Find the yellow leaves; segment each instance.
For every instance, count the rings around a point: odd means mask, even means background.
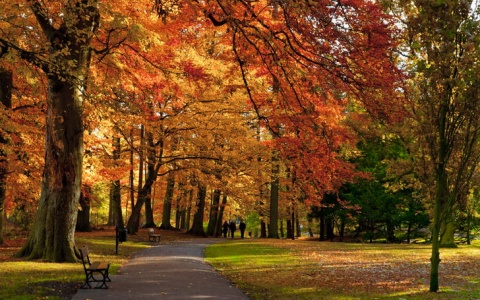
[[[128,39],[138,44],[142,51],[146,51],[150,50],[159,51],[155,48],[165,44],[161,37],[152,32],[153,31],[146,29],[142,24],[136,23],[128,27],[128,34],[127,32]]]

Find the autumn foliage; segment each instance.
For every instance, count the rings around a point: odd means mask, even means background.
[[[24,203],[34,203],[39,192],[41,208],[37,215],[36,228],[52,219],[60,225],[48,227],[68,230],[47,236],[47,247],[37,244],[44,240],[41,229],[30,238],[23,254],[57,260],[72,260],[75,254],[71,224],[75,219],[77,205],[82,210],[109,202],[108,222],[123,225],[123,211],[132,234],[139,228],[142,208],[147,210],[144,223],[154,226],[153,211],[164,214],[163,223],[169,223],[172,204],[176,213],[199,211],[202,190],[218,190],[231,199],[227,207],[229,214],[244,215],[266,201],[270,181],[281,179],[282,208],[291,199],[319,206],[325,192],[335,192],[345,183],[362,176],[348,160],[353,156],[356,140],[355,132],[347,125],[347,119],[375,120],[390,123],[403,118],[403,100],[399,94],[402,78],[395,56],[397,30],[393,21],[376,2],[355,0],[345,1],[174,1],[100,2],[87,0],[63,2],[19,1],[5,2],[0,21],[1,68],[14,71],[13,107],[5,110],[5,121],[13,130],[4,133],[14,142],[2,144],[11,153],[8,168],[13,171],[21,160],[14,157],[15,147],[30,145],[28,159],[35,162],[26,176],[37,189],[35,194],[23,199],[21,189],[8,188],[6,206],[10,212]],[[48,217],[57,210],[65,211],[65,221]],[[7,181],[20,183],[17,171]],[[39,130],[44,126],[46,130],[46,144]],[[165,199],[163,205],[153,200],[159,195]],[[98,189],[94,198],[84,191]],[[39,172],[45,163],[42,180]]]

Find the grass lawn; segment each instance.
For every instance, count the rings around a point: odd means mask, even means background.
[[[16,300],[43,299],[71,299],[83,282],[85,277],[82,263],[51,263],[39,261],[26,261],[11,257],[18,251],[26,239],[17,238],[13,240],[7,240],[0,248],[0,299]],[[86,233],[75,233],[75,240],[78,247],[86,245],[90,250],[90,259],[111,262],[110,274],[115,274],[119,268],[133,253],[150,246],[146,229],[141,229],[138,234],[134,236],[128,235],[127,242],[120,244],[118,248],[118,254],[115,254],[115,231],[113,227]],[[162,231],[162,243],[184,238],[192,238],[170,231]]]
[[[321,242],[305,240],[241,239],[219,239],[220,243],[209,246],[206,250],[207,261],[245,291],[253,299],[456,299],[480,299],[480,244],[469,246],[463,245],[456,249],[441,249],[440,279],[441,293],[428,294],[430,245],[401,245]],[[84,280],[83,266],[79,263],[50,263],[39,261],[27,261],[11,258],[18,250],[25,240],[15,239],[0,246],[0,299],[70,299]],[[141,229],[136,236],[129,236],[126,243],[120,244],[118,256],[115,252],[115,232],[112,227],[104,230],[76,234],[77,246],[88,245],[94,260],[105,260],[111,262],[111,274],[115,273],[119,268],[133,253],[149,246],[146,229]],[[181,239],[191,239],[192,237],[181,232],[161,230],[162,244]]]
[[[281,240],[247,239],[245,240],[231,240],[208,247],[206,253],[207,261],[229,278],[253,299],[480,299],[480,244],[469,246],[461,246],[456,249],[441,249],[440,283],[441,293],[428,293],[429,271],[430,245],[402,245],[346,243],[337,243],[300,240]]]

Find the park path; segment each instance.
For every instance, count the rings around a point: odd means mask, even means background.
[[[147,299],[215,299],[248,300],[247,296],[223,276],[216,272],[211,266],[204,262],[203,255],[205,247],[219,241],[214,239],[194,239],[174,242],[167,244],[162,244],[137,252],[120,270],[116,275],[109,276],[113,281],[108,283],[109,289],[79,289],[71,300],[94,300],[113,299],[117,300],[130,299],[140,300]]]

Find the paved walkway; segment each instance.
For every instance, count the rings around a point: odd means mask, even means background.
[[[116,275],[111,275],[112,282],[108,283],[109,289],[79,289],[77,293],[71,300],[94,300],[113,299],[117,300],[130,299],[140,300],[145,299],[224,299],[245,300],[250,299],[224,277],[215,271],[211,266],[204,262],[203,257],[204,248],[208,245],[219,241],[214,239],[196,239],[188,241],[180,241],[156,246],[140,251],[120,269]]]

